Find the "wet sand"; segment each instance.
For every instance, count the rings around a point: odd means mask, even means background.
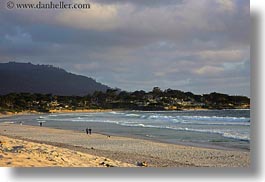
[[[234,151],[211,149],[163,143],[147,140],[105,135],[93,133],[90,135],[76,131],[54,129],[50,128],[3,123],[0,123],[0,141],[15,142],[15,146],[23,146],[30,158],[35,155],[35,151],[31,152],[33,147],[45,149],[50,147],[58,153],[64,155],[72,156],[75,152],[79,155],[88,155],[93,158],[97,157],[98,161],[90,163],[76,156],[75,162],[64,163],[62,160],[59,166],[70,167],[84,167],[84,165],[92,167],[101,167],[100,164],[105,158],[112,162],[108,165],[124,167],[131,167],[143,162],[149,167],[250,167],[250,152],[246,151]],[[11,162],[14,166],[19,166],[20,164],[14,162],[13,156],[4,156],[3,147],[0,151],[0,166],[9,166],[7,162]],[[38,165],[44,167],[49,166],[53,166],[53,163],[48,163],[47,157],[42,158]],[[49,154],[49,155],[54,161],[57,157]],[[30,160],[24,157],[22,161],[29,162]],[[54,162],[54,166],[58,166],[59,163]],[[25,163],[21,163],[22,166],[26,166]],[[16,153],[12,153],[12,155],[19,155]],[[28,141],[31,145],[26,145]],[[8,157],[10,161],[6,161]],[[67,157],[70,161],[70,157]]]

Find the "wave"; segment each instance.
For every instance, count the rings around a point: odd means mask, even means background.
[[[214,129],[196,129],[184,127],[177,127],[163,126],[159,126],[151,125],[140,123],[119,123],[120,125],[132,127],[138,127],[151,128],[168,129],[180,131],[196,132],[203,133],[215,134],[219,134],[226,138],[234,139],[244,141],[250,141],[250,137],[246,134],[239,133],[239,132],[225,130],[227,131],[225,131]]]
[[[249,122],[251,118],[245,117],[235,117],[227,116],[223,117],[219,116],[210,116],[190,115],[166,115],[167,111],[160,112],[156,112],[146,111],[148,112],[142,111],[130,113],[131,112],[110,111],[112,112],[104,113],[95,113],[87,114],[83,115],[79,113],[71,113],[56,115],[49,115],[48,117],[66,116],[75,117],[88,117],[93,116],[95,117],[100,116],[111,117],[113,116],[109,116],[109,114],[114,115],[113,117],[117,117],[120,115],[130,118],[132,117],[134,118],[138,117],[142,119],[156,120],[160,120],[189,121],[215,121],[234,122]]]
[[[155,115],[157,114],[153,115],[142,115],[141,118],[144,119],[152,119],[159,120],[157,119],[164,120],[182,121],[213,121],[234,122],[249,122],[250,120],[250,118],[242,117],[229,117],[211,116],[176,116],[175,116]]]
[[[53,115],[48,115],[48,117],[58,117],[58,115],[52,114]]]
[[[180,116],[180,118],[182,118],[186,120],[190,120],[209,121],[209,120],[214,121],[233,121],[244,122],[248,122],[250,118],[240,117],[226,117],[210,116]]]
[[[115,115],[122,115],[126,113],[120,112],[112,111],[107,113]]]
[[[83,115],[68,117],[61,118],[59,117],[51,117],[45,118],[46,120],[59,121],[85,122],[104,122],[104,120],[114,120],[114,122],[118,120],[122,120],[124,122],[131,121],[129,122],[139,123],[146,122],[151,123],[156,122],[167,124],[173,124],[180,125],[178,124],[193,125],[221,125],[246,126],[250,126],[250,118],[240,117],[229,117],[207,116],[169,116],[157,114],[147,115],[146,114],[142,115],[133,113],[120,113],[118,114],[122,114],[122,117],[113,117],[106,115],[103,117],[101,117],[105,115],[100,115],[100,117],[94,116],[96,117],[90,117]],[[112,112],[116,115],[117,113],[118,112]],[[125,118],[127,117],[128,119]]]
[[[178,113],[171,114],[164,112],[127,112],[111,111],[113,112],[104,113],[82,114],[75,113],[59,115],[50,115],[44,119],[47,121],[88,122],[96,122],[111,123],[124,126],[133,127],[155,128],[164,129],[168,129],[180,131],[198,132],[203,133],[217,134],[221,135],[226,138],[230,138],[238,140],[250,141],[249,133],[243,133],[249,129],[250,123],[250,118],[246,117],[219,116],[215,114],[217,116],[200,116],[197,112],[197,115],[190,115],[187,113],[176,114]]]
[[[131,117],[139,117],[141,115],[137,114],[127,114],[124,116]]]
[[[195,132],[206,133],[215,134],[219,134],[226,138],[230,138],[238,140],[246,141],[250,141],[250,137],[249,136],[245,134],[245,135],[241,133],[237,133],[233,131],[226,131],[216,130],[200,129],[184,128],[176,128],[176,130],[187,131]],[[173,128],[169,128],[167,129],[171,129]]]
[[[179,124],[183,124],[198,125],[212,125],[219,126],[217,125],[226,126],[250,126],[250,123],[248,122],[222,122],[215,121],[211,122],[207,121],[209,122],[205,122],[201,121],[203,122],[198,121],[200,122],[196,121],[198,122],[186,121],[174,121],[173,119],[174,123]]]

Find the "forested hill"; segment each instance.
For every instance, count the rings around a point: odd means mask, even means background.
[[[60,68],[57,68],[50,65],[36,65],[29,63],[22,63],[10,62],[8,63],[0,63],[0,95],[4,95],[10,93],[33,93],[50,94],[66,96],[82,96],[93,93],[96,91],[101,91],[105,92],[110,87],[97,82],[93,79],[88,77],[74,74],[68,72]]]

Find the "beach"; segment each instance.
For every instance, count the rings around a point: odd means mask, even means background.
[[[15,116],[30,115],[42,114],[39,112],[33,111],[29,111],[15,112],[10,112],[6,111],[4,112],[0,112],[0,118],[5,118]]]
[[[76,110],[62,109],[58,110],[52,109],[54,110],[49,110],[49,113],[86,113],[103,112],[113,111],[110,109],[80,109]],[[32,110],[25,110],[27,111],[15,112],[10,112],[6,111],[4,112],[0,112],[0,118],[12,117],[13,116],[30,115],[41,114],[45,114],[43,113]]]
[[[84,132],[78,131],[57,129],[42,127],[5,123],[1,123],[0,126],[0,166],[4,167],[7,166],[17,167],[21,166],[28,167],[45,167],[49,166],[74,167],[133,167],[137,166],[154,167],[250,167],[250,151],[222,150],[172,144],[140,139],[126,137],[112,136],[96,133],[92,133],[92,135],[88,135]]]
[[[108,159],[104,157],[100,157],[68,149],[55,146],[22,140],[0,136],[0,166],[3,167],[134,167],[134,165]]]

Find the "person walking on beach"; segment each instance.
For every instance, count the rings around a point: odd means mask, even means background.
[[[88,127],[87,129],[86,127],[86,133],[88,136],[89,131]]]
[[[42,127],[42,122],[40,122],[40,127]]]
[[[92,129],[90,127],[89,129],[89,133],[91,136],[92,132]]]

